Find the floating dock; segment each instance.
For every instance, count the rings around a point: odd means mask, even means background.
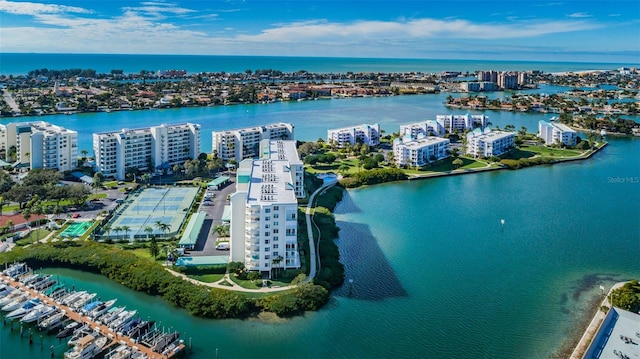
[[[153,349],[140,342],[136,342],[129,337],[118,333],[106,325],[98,323],[88,316],[84,316],[67,306],[59,304],[49,297],[33,289],[29,288],[18,281],[10,277],[0,273],[0,279],[7,283],[14,288],[29,293],[31,298],[39,298],[42,303],[65,311],[68,318],[74,321],[82,323],[89,324],[90,328],[107,337],[110,341],[102,350],[103,354],[108,352],[110,348],[120,345],[126,345],[134,351],[140,352],[150,359],[166,359],[173,358],[185,351],[185,345],[181,342],[168,350],[164,347],[162,353],[155,352]]]

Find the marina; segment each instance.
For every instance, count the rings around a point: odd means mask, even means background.
[[[2,306],[4,325],[8,321],[20,322],[21,335],[24,323],[51,332],[58,328],[57,339],[63,339],[71,336],[67,343],[71,348],[64,353],[64,358],[73,359],[86,359],[102,356],[106,358],[169,359],[184,354],[185,346],[177,331],[166,332],[155,326],[155,321],[140,319],[135,309],[127,310],[123,307],[113,307],[118,299],[112,299],[104,302],[96,298],[96,293],[74,290],[67,292],[52,276],[33,273],[25,263],[18,263],[10,266],[1,273],[0,302]],[[32,341],[32,330],[29,328],[29,340]]]

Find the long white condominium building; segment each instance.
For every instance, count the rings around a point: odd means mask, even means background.
[[[515,139],[515,132],[497,131],[492,131],[488,128],[483,131],[479,129],[467,133],[467,146],[466,153],[475,157],[484,157],[499,156],[507,152],[513,148]]]
[[[163,125],[137,129],[123,129],[119,131],[99,133],[93,133],[93,146],[96,162],[96,170],[101,172],[107,177],[113,177],[122,181],[125,177],[127,168],[134,168],[144,171],[152,171],[167,169],[176,164],[182,165],[186,160],[195,158],[199,155],[200,147],[200,125],[188,123],[183,124]]]
[[[297,159],[294,141],[264,141],[261,146],[267,154],[259,159],[246,159],[241,162],[237,170],[236,193],[230,196],[231,215],[230,236],[230,255],[232,261],[242,262],[248,270],[254,270],[270,273],[271,268],[300,268],[300,261],[297,238],[298,230],[298,215],[296,187],[296,171],[292,171],[292,164],[289,159]],[[280,157],[283,150],[284,156]]]
[[[419,167],[424,166],[431,162],[445,158],[449,156],[450,140],[445,138],[429,136],[424,136],[412,137],[406,134],[404,137],[395,139],[393,143],[393,148],[395,160],[397,165]]]
[[[459,132],[463,132],[466,130],[472,130],[478,128],[484,130],[487,125],[488,120],[488,116],[482,115],[472,115],[467,114],[463,115],[436,115],[436,122],[445,129],[449,133]]]
[[[559,144],[561,143],[567,146],[575,146],[577,142],[577,132],[569,127],[563,124],[554,122],[548,122],[540,119],[539,124],[538,133],[538,137],[542,138],[545,142],[545,144],[550,145]]]
[[[40,168],[53,169],[60,171],[66,171],[74,169],[77,165],[78,149],[78,133],[43,121],[31,122],[10,123],[6,125],[0,125],[0,151],[3,155],[3,160],[7,162],[12,161],[20,165],[27,165],[32,169]],[[11,157],[15,154],[15,160]]]
[[[414,138],[418,138],[420,136],[427,136],[431,135],[436,136],[440,136],[445,133],[444,126],[436,121],[432,120],[425,120],[427,121],[415,123],[403,125],[400,126],[400,137],[408,135]]]
[[[212,151],[217,153],[218,157],[226,161],[233,159],[239,162],[244,159],[258,157],[258,149],[260,141],[264,139],[275,140],[294,140],[294,128],[293,124],[287,123],[276,123],[266,125],[240,129],[221,131],[212,131]]]
[[[371,146],[378,146],[380,143],[380,128],[379,124],[375,124],[371,125],[367,124],[362,124],[362,125],[337,129],[327,130],[327,141],[330,143],[334,143],[337,147],[342,148],[346,147],[349,143],[352,147],[357,143],[365,144]]]

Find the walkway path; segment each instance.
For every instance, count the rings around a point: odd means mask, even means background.
[[[576,346],[573,352],[570,357],[570,359],[582,359],[586,353],[593,339],[598,332],[602,323],[607,315],[598,308],[597,311],[582,337]],[[618,288],[623,286],[626,282],[621,282],[615,284],[610,290],[607,296],[603,300],[600,306],[606,306],[610,308],[612,307],[609,301],[609,297],[612,291]]]
[[[220,289],[244,292],[263,293],[275,292],[287,290],[296,287],[291,285],[279,287],[264,287],[257,289],[250,289],[241,287],[230,279],[228,273],[221,279],[212,283],[207,283],[196,280],[185,275],[172,270],[167,267],[166,269],[172,274],[197,285],[201,285]],[[313,201],[316,195],[336,184],[337,180],[324,184],[310,195],[306,210],[306,218],[310,252],[310,272],[305,281],[307,284],[315,278],[317,270],[317,265],[316,261],[317,257],[312,227],[311,209],[313,208]],[[225,282],[232,285],[221,284]]]

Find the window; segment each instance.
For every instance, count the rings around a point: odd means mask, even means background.
[[[278,236],[274,236],[273,239],[274,241],[278,241],[279,239],[279,237]]]
[[[266,260],[270,259],[270,255],[265,255],[264,258]]]
[[[279,206],[273,206],[273,210],[276,211],[280,210],[279,209]]]
[[[270,240],[269,239],[265,239],[264,244],[269,244],[270,242]]]
[[[270,236],[270,232],[266,231],[265,233],[264,231],[264,236]]]
[[[279,217],[278,213],[274,213],[273,216],[274,219],[278,219]]]
[[[273,231],[274,234],[278,234],[279,232],[280,231],[276,228],[274,228]]]
[[[268,217],[267,215],[265,218],[266,221],[269,221],[270,219],[269,215]]]
[[[275,221],[273,223],[274,228],[275,227],[279,225],[279,222]]]
[[[269,224],[265,224],[265,229],[269,229],[270,227],[270,225]]]
[[[279,255],[279,252],[275,251],[277,252],[273,252],[273,256],[276,257],[280,256]]]
[[[278,249],[279,247],[280,246],[276,243],[274,243],[273,246],[274,249]],[[274,239],[275,241],[275,236]]]
[[[264,212],[266,213],[270,213],[270,208],[265,208]]]

